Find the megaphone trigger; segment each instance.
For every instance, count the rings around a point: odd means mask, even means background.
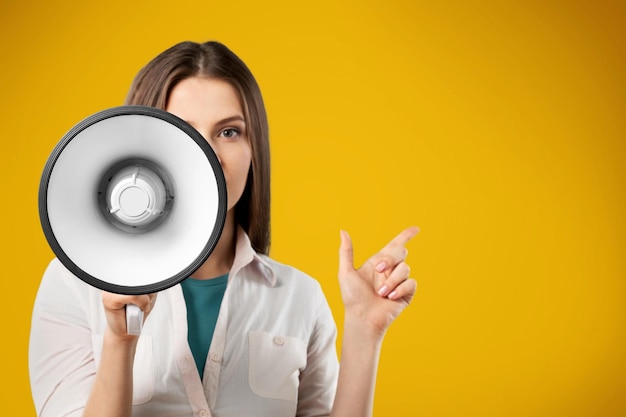
[[[144,314],[142,310],[137,306],[133,304],[127,304],[125,308],[126,312],[126,316],[127,332],[130,335],[140,335],[142,330]]]

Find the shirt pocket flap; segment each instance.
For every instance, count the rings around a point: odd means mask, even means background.
[[[273,335],[267,332],[257,331],[250,331],[249,336],[249,386],[255,394],[265,398],[292,401],[297,401],[300,373],[306,366],[306,344],[300,339],[293,337]]]

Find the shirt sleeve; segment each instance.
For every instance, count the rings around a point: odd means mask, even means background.
[[[33,311],[29,344],[29,370],[32,394],[38,417],[56,417],[81,416],[86,403],[95,377],[96,370],[93,352],[91,332],[85,308],[87,296],[81,296],[80,286],[87,286],[70,273],[57,260],[53,260],[44,274],[35,302]],[[85,295],[89,295],[89,290],[83,288]]]
[[[339,367],[336,346],[337,329],[329,306],[322,292],[317,316],[308,346],[307,359],[307,365],[300,375],[300,383],[298,397],[297,417],[315,417],[330,416],[336,390]]]

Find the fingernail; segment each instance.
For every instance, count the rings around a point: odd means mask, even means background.
[[[396,291],[392,291],[388,296],[389,299],[395,299],[397,295],[397,292]]]
[[[382,261],[378,263],[375,268],[377,272],[382,272],[384,271],[386,267],[386,263],[383,261]]]
[[[387,286],[385,285],[384,285],[378,290],[378,294],[381,296],[384,296],[388,290]]]

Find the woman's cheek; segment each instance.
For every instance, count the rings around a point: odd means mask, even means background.
[[[227,188],[228,196],[228,210],[235,206],[241,197],[244,191],[246,184],[250,165],[241,167],[240,166],[236,173],[233,172],[229,173],[225,172],[225,176]]]

